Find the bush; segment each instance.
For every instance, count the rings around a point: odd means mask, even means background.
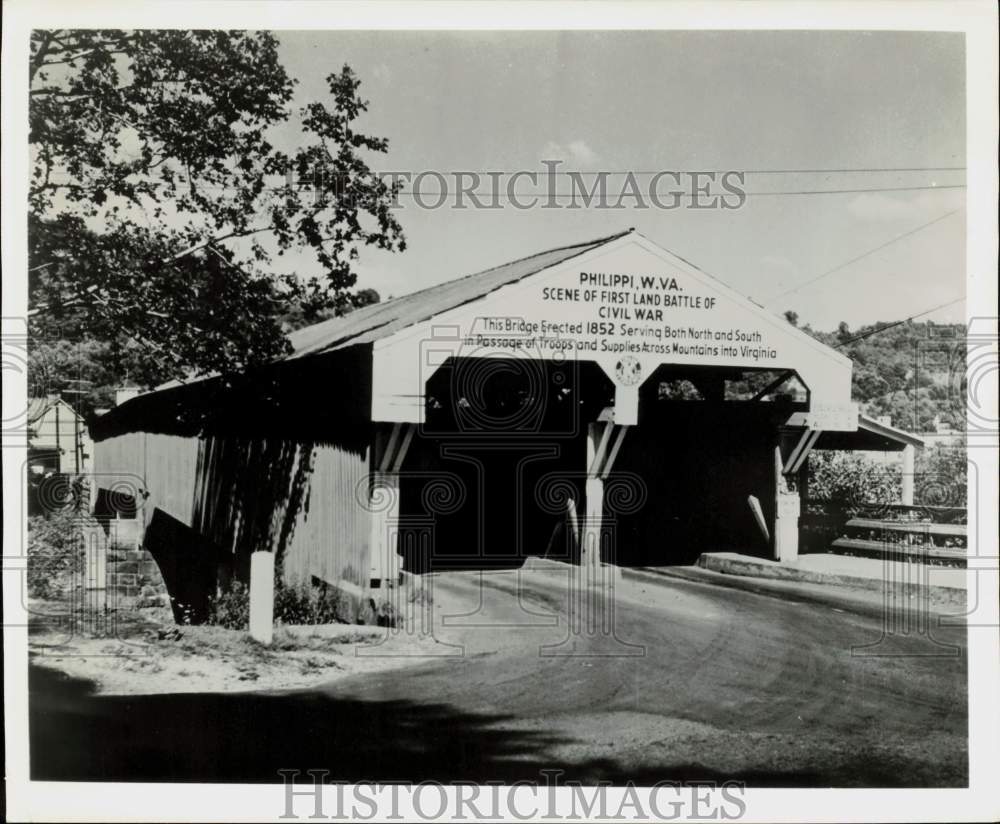
[[[967,477],[968,457],[966,448],[946,445],[938,443],[917,452],[915,464],[914,503],[929,506],[942,506],[963,507],[967,506]]]
[[[274,617],[276,623],[310,625],[348,622],[351,612],[349,599],[333,588],[313,586],[305,582],[287,584],[278,579],[275,586]],[[207,623],[230,629],[245,630],[249,627],[249,587],[235,579],[228,587],[211,599]]]
[[[899,464],[882,464],[858,453],[850,452],[817,451],[810,454],[809,469],[809,499],[829,501],[842,505],[848,510],[856,510],[867,504],[889,504],[898,502],[901,494],[901,474]]]
[[[32,597],[47,599],[60,597],[68,589],[81,582],[84,563],[84,539],[81,516],[77,513],[67,510],[54,512],[46,516],[34,516],[29,518],[28,526],[27,567],[27,582],[28,594]]]
[[[301,624],[310,625],[332,623],[346,623],[351,610],[348,597],[331,587],[315,586],[303,581],[292,584],[287,584],[278,580],[275,593],[275,621],[286,624]]]
[[[228,629],[245,630],[249,628],[249,587],[237,580],[233,580],[229,586],[210,599],[207,623],[224,627]]]

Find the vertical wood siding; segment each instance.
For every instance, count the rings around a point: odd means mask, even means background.
[[[369,462],[367,446],[301,442],[290,440],[223,437],[189,437],[139,432],[114,437],[95,443],[95,479],[97,486],[110,489],[122,481],[139,485],[149,494],[142,511],[144,522],[148,524],[155,509],[160,509],[215,543],[223,553],[232,553],[237,573],[247,571],[249,553],[258,550],[274,551],[281,557],[284,580],[308,580],[313,576],[334,584],[344,579],[365,588],[368,584],[369,511],[366,505]]]
[[[138,505],[142,506],[142,495],[145,490],[145,433],[126,433],[94,444],[94,483],[96,487],[129,495],[135,498]]]
[[[144,458],[145,475],[149,496],[144,509],[147,524],[154,508],[161,509],[190,527],[193,507],[199,446],[198,438],[159,434],[145,434]]]
[[[332,584],[344,579],[364,588],[368,586],[370,524],[367,497],[368,456],[333,444],[320,444],[315,447],[308,491],[298,515],[293,537],[285,553],[284,574],[286,580],[314,575]]]

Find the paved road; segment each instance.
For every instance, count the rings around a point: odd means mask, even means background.
[[[32,739],[35,778],[139,780],[274,781],[279,768],[329,769],[332,778],[382,780],[540,780],[541,769],[565,769],[565,779],[626,781],[737,779],[755,786],[962,786],[967,782],[965,630],[935,627],[933,640],[898,625],[899,618],[917,619],[916,612],[896,613],[887,637],[878,602],[813,596],[815,589],[784,587],[780,593],[735,589],[693,579],[625,580],[612,599],[592,602],[596,626],[568,632],[571,599],[562,575],[507,573],[441,575],[434,579],[433,628],[443,655],[418,666],[344,679],[308,692],[113,697],[93,696],[42,671],[33,672]]]

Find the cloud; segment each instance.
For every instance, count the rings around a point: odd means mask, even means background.
[[[918,221],[930,219],[947,211],[958,208],[964,203],[965,189],[949,189],[940,191],[926,190],[914,196],[892,195],[884,193],[863,193],[856,196],[848,203],[848,210],[853,217],[872,222]]]
[[[561,160],[577,167],[586,166],[592,166],[597,163],[600,157],[584,140],[578,139],[570,142],[564,146],[551,140],[541,149],[541,160]]]

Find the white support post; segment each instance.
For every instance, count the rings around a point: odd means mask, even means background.
[[[901,504],[912,507],[914,500],[915,449],[912,444],[908,444],[902,451],[901,482]]]
[[[274,575],[274,554],[266,551],[258,551],[251,554],[250,587],[250,605],[249,630],[251,638],[263,644],[270,644],[273,637]]]
[[[602,564],[601,555],[602,543],[605,536],[604,521],[604,482],[610,473],[621,448],[627,428],[611,422],[595,422],[588,424],[587,457],[587,475],[585,483],[586,506],[584,522],[581,529],[580,556],[581,570],[590,584],[608,585],[611,579],[620,575],[620,570],[612,563],[614,559],[606,558]]]
[[[587,445],[587,477],[585,483],[586,506],[583,526],[581,531],[580,558],[581,567],[592,570],[596,569],[600,563],[600,548],[604,485],[600,473],[606,455],[612,427],[611,423],[589,423]]]
[[[614,422],[619,425],[636,425],[638,421],[639,393],[639,386],[624,386],[620,384],[615,387],[614,416]]]
[[[799,494],[789,489],[784,474],[784,465],[782,460],[780,446],[774,446],[774,463],[776,490],[774,536],[774,559],[786,563],[797,561],[799,539],[798,524],[800,509]]]
[[[586,509],[584,523],[581,533],[581,565],[591,569],[597,569],[600,564],[601,529],[603,513],[604,482],[599,478],[588,478],[585,483],[586,503]]]

